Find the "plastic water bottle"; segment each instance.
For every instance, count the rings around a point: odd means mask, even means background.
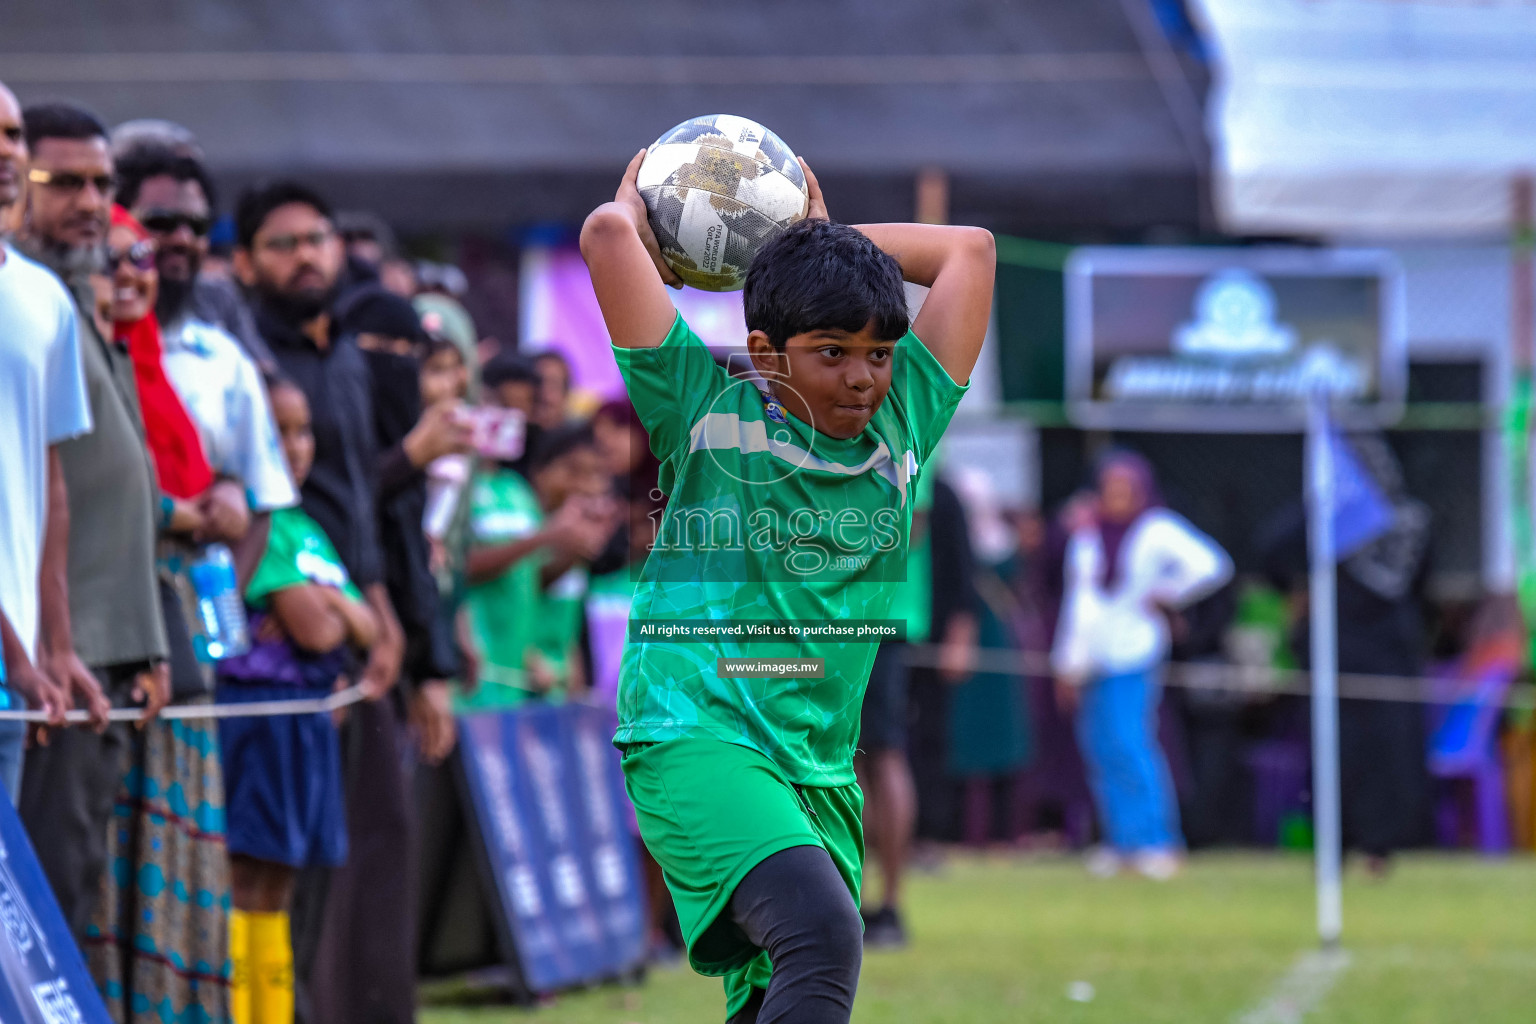
[[[232,552],[224,543],[206,545],[189,567],[189,576],[196,595],[201,631],[192,638],[196,654],[201,662],[213,662],[247,653],[250,648],[249,629],[236,575]]]

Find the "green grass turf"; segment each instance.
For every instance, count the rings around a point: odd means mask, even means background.
[[[1182,878],[1160,885],[1133,878],[1091,880],[1076,861],[956,858],[937,874],[913,876],[909,888],[910,949],[867,954],[854,1016],[855,1024],[1135,1024],[1231,1022],[1261,1002],[1301,953],[1314,948],[1310,859],[1299,855],[1197,855]],[[1352,964],[1306,1024],[1493,1024],[1536,1021],[1536,859],[1489,860],[1416,854],[1402,859],[1390,879],[1376,883],[1351,870],[1346,876],[1345,933]],[[680,968],[655,970],[639,988],[610,987],[563,996],[534,1011],[495,1007],[426,1009],[421,1024],[689,1024],[722,1020],[721,984]],[[1075,980],[1093,985],[1093,1000],[1074,1003],[1066,993]]]

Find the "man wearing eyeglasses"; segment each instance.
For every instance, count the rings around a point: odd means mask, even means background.
[[[168,344],[175,339],[187,323],[195,321],[215,326],[234,339],[255,364],[264,371],[276,368],[274,357],[261,336],[251,312],[233,281],[204,275],[201,271],[209,250],[209,234],[214,221],[215,192],[211,178],[200,160],[157,139],[133,138],[129,146],[118,148],[116,161],[119,180],[118,200],[156,237],[159,289],[155,310]]]
[[[132,365],[126,352],[96,331],[90,275],[101,269],[116,181],[104,128],[91,113],[62,103],[30,106],[22,113],[30,159],[28,201],[19,242],[28,254],[60,275],[75,301],[78,344],[93,431],[57,445],[63,491],[51,488],[50,499],[67,503],[67,571],[52,579],[44,566],[39,657],[51,677],[66,686],[98,715],[98,730],[66,729],[27,753],[18,809],[67,921],[80,938],[89,923],[107,853],[108,825],[128,743],[124,726],[104,727],[108,701],[127,705],[141,692],[162,701],[167,682],[162,670],[168,650],[155,565],[155,540],[159,498],[143,435]]]
[[[315,442],[313,465],[301,488],[301,507],[323,528],[351,576],[385,626],[357,678],[371,700],[353,707],[343,734],[349,750],[345,797],[351,848],[348,863],[330,874],[325,893],[301,883],[296,917],[298,998],[310,1007],[303,1018],[334,1024],[396,1024],[415,1020],[414,910],[409,860],[410,794],[403,766],[403,718],[399,682],[405,639],[385,585],[384,551],[379,541],[375,479],[378,464],[372,373],[354,339],[341,331],[334,312],[346,256],[327,201],[300,182],[278,181],[249,188],[237,202],[234,269],[252,295],[257,321],[282,370],[308,396]]]

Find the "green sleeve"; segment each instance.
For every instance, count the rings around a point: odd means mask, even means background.
[[[470,486],[468,515],[467,519],[470,544],[484,543],[491,539],[487,527],[487,517],[498,509],[498,497],[497,488],[493,479],[489,474],[477,474],[472,480]]]
[[[726,388],[737,383],[715,361],[710,351],[679,315],[670,331],[660,346],[649,348],[614,348],[615,358],[641,422],[649,433],[652,450],[658,459],[665,461],[687,445],[692,428]]]
[[[301,573],[297,564],[297,554],[302,535],[295,529],[300,525],[286,508],[272,513],[267,547],[247,587],[245,597],[247,604],[258,609],[266,609],[271,594],[283,589],[309,582]]]
[[[920,460],[926,460],[938,444],[968,386],[957,384],[919,338],[910,330],[896,346],[891,393],[898,403],[913,435],[914,446]]]
[[[542,522],[537,496],[530,485],[521,475],[509,470],[499,470],[476,478],[471,488],[469,521],[471,541],[476,544],[502,544],[529,536],[537,532]]]

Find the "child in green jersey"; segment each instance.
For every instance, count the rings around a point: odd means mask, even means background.
[[[231,997],[233,1018],[239,1022],[292,1021],[294,1002],[289,906],[299,870],[313,866],[338,866],[346,862],[348,847],[341,747],[330,713],[224,718],[219,724],[234,909],[230,921],[230,957],[235,966]],[[272,512],[268,543],[244,595],[253,617],[254,646],[246,654],[220,662],[219,703],[242,703],[324,697],[350,672],[354,653],[372,646],[379,633],[379,621],[349,576],[324,529],[298,506]],[[289,380],[269,380],[269,397],[281,445],[296,486],[302,486],[313,464],[315,444],[305,392]]]
[[[580,655],[583,605],[588,584],[588,566],[598,555],[616,526],[617,505],[608,492],[609,486],[590,425],[573,423],[544,430],[532,454],[529,477],[544,513],[552,515],[568,505],[581,510],[581,543],[547,552],[541,563],[543,588],[530,661],[551,682],[551,691],[578,697],[587,689],[583,661]]]
[[[506,465],[491,465],[478,473],[470,488],[470,546],[466,565],[470,584],[465,603],[471,635],[478,652],[477,688],[456,703],[460,711],[505,710],[533,698],[559,696],[569,690],[580,663],[572,652],[579,639],[581,599],[586,583],[584,565],[598,554],[610,531],[603,480],[590,430],[574,425],[542,434],[530,456],[529,480]]]
[[[733,1021],[847,1022],[862,954],[857,898],[863,861],[862,802],[851,769],[863,692],[879,637],[857,630],[887,619],[905,568],[914,487],[966,388],[989,319],[995,256],[991,235],[979,229],[925,225],[844,226],[830,223],[816,178],[801,164],[809,195],[808,217],[757,252],[745,282],[746,351],[724,369],[678,315],[665,289],[681,282],[662,259],[634,181],[645,152],[632,160],[615,198],[587,218],[580,241],[617,360],[661,466],[660,487],[670,501],[637,588],[619,690],[618,744],[644,841],[665,870],[695,969],[726,978],[727,1014]],[[751,677],[727,662],[738,658],[817,658],[820,675]],[[798,622],[817,630],[793,640],[745,642],[746,628]],[[930,288],[916,321],[910,324],[902,280]],[[680,620],[709,622],[716,634],[662,635]]]

